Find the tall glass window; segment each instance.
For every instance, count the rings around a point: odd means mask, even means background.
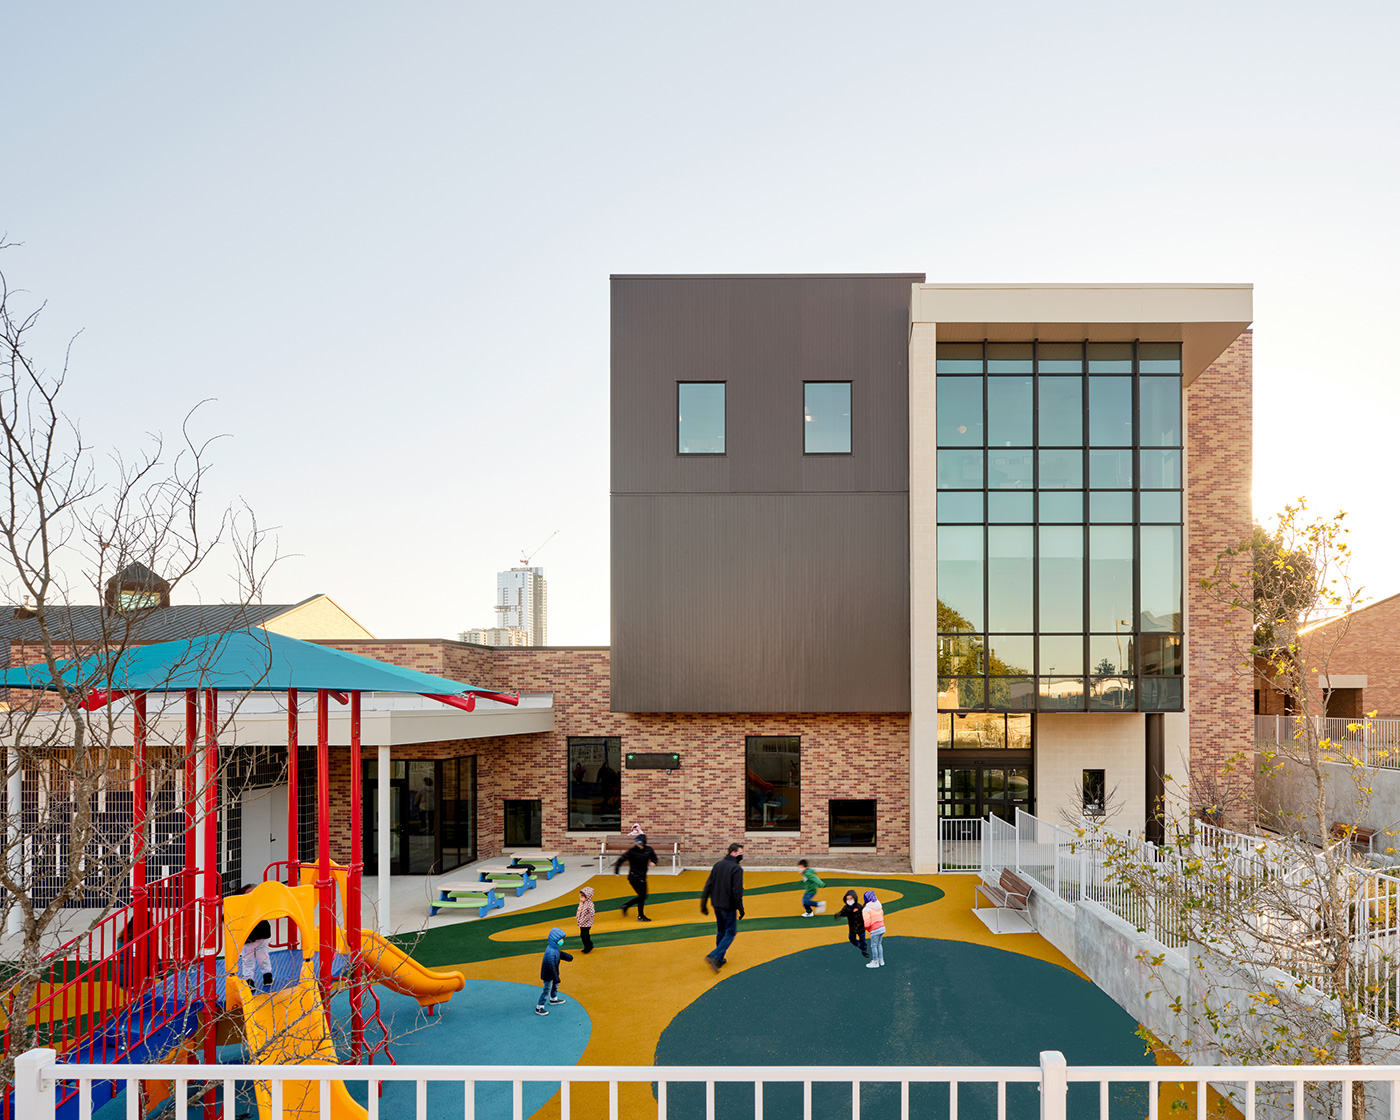
[[[1180,343],[987,343],[940,343],[937,358],[938,605],[940,706],[955,710],[1180,710],[1182,703],[1183,556],[1182,541],[1183,416]]]
[[[800,831],[800,736],[749,736],[746,740],[746,792],[747,798],[746,831]]]
[[[725,382],[679,382],[678,387],[678,453],[683,454],[725,454]]]
[[[570,831],[593,831],[615,833],[621,832],[621,742],[619,737],[569,737],[568,742],[568,827]]]
[[[808,454],[844,454],[852,451],[851,382],[805,382],[804,387],[804,452]]]

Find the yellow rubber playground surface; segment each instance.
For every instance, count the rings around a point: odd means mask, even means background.
[[[795,873],[746,872],[746,915],[718,976],[704,962],[716,939],[713,918],[700,915],[697,903],[706,872],[652,877],[646,924],[620,914],[620,904],[633,896],[624,876],[578,877],[595,891],[594,952],[583,956],[574,917],[577,891],[535,907],[522,906],[488,920],[441,927],[422,935],[410,951],[425,966],[460,969],[468,983],[435,1020],[421,1021],[397,1052],[399,1062],[616,1064],[895,1065],[1036,1065],[1040,1050],[1061,1049],[1072,1064],[1151,1065],[1133,1020],[1038,934],[993,935],[972,915],[974,876],[882,876],[841,872],[823,873],[828,914],[801,918],[801,886]],[[885,968],[871,970],[848,940],[846,921],[832,919],[847,888],[877,890],[886,913]],[[569,1001],[546,1016],[535,1015],[540,961],[551,927],[564,929],[574,961],[563,963],[561,994]],[[631,1119],[658,1115],[650,1084],[620,1085],[619,1115]],[[570,1108],[573,1117],[606,1116],[608,1086],[574,1086]],[[752,1087],[719,1087],[716,1114],[727,1118],[753,1116]],[[673,1118],[705,1115],[699,1086],[671,1089],[668,1114]],[[814,1088],[814,1116],[850,1115],[850,1087],[827,1086],[820,1101]],[[1145,1096],[1125,1086],[1112,1097],[1111,1120],[1145,1116]],[[559,1117],[559,1096],[538,1085],[527,1097],[525,1115]],[[1008,1086],[1008,1116],[1036,1114],[1035,1087]],[[934,1086],[912,1112],[917,1116],[947,1116],[947,1087]],[[795,1114],[778,1090],[799,1087],[770,1085],[764,1096],[766,1119]],[[976,1092],[992,1088],[967,1086],[960,1093],[961,1116],[983,1115]],[[877,1087],[862,1089],[862,1116],[885,1115]],[[462,1115],[460,1091],[440,1109],[429,1101],[435,1120]],[[1083,1086],[1095,1099],[1082,1102],[1097,1114],[1097,1087]],[[1030,1094],[1024,1102],[1010,1099],[1021,1087]]]

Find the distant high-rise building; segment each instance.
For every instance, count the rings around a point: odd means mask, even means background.
[[[519,567],[497,573],[496,627],[502,629],[517,628],[525,631],[530,636],[525,645],[540,646],[546,645],[547,629],[547,587],[542,567]]]
[[[522,647],[531,645],[529,633],[523,629],[515,627],[505,628],[494,627],[490,628],[475,628],[459,633],[459,640],[468,643],[496,647]]]

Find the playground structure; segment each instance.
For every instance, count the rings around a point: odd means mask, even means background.
[[[28,1016],[41,1044],[57,1049],[61,1061],[91,1063],[214,1062],[222,1014],[240,1008],[251,1059],[260,1062],[337,1062],[325,1007],[332,992],[345,987],[350,1001],[349,1061],[360,1065],[387,1051],[387,1035],[366,1046],[364,996],[372,998],[371,1020],[379,1014],[371,985],[377,982],[414,997],[429,1013],[464,985],[462,975],[425,969],[361,923],[360,813],[350,813],[350,862],[343,867],[330,861],[330,702],[350,705],[350,759],[360,759],[362,692],[415,693],[470,712],[479,696],[514,705],[518,698],[262,631],[237,631],[188,640],[132,647],[94,667],[92,658],[59,662],[63,683],[83,693],[88,711],[128,696],[132,712],[132,852],[129,903],[46,956]],[[219,691],[283,692],[287,695],[288,857],[262,872],[273,877],[246,895],[224,898],[217,860],[219,819]],[[182,871],[146,882],[148,694],[184,694],[184,863]],[[309,864],[298,859],[298,691],[316,693],[317,859]],[[286,921],[273,992],[256,994],[237,976],[237,960],[248,931],[261,919]],[[40,665],[9,670],[0,680],[9,688],[53,691],[56,686]],[[3,1001],[5,1052],[15,1053],[13,988]],[[342,1087],[332,1095],[332,1117],[364,1116]],[[349,803],[361,802],[361,766],[349,765]],[[76,1090],[60,1088],[60,1114],[77,1116]],[[94,1108],[116,1094],[120,1082],[95,1087]],[[0,1120],[13,1120],[13,1099],[8,1087],[0,1099]],[[289,1096],[283,1105],[287,1115],[316,1115],[315,1103],[295,1114]],[[260,1111],[270,1120],[270,1106],[260,1088]],[[199,832],[207,866],[196,865]],[[205,1115],[212,1118],[216,1101],[206,1094]],[[337,922],[337,898],[345,921]]]

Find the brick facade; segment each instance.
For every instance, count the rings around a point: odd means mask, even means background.
[[[622,769],[622,817],[627,827],[635,820],[652,832],[684,835],[686,862],[700,865],[721,856],[729,841],[746,840],[750,862],[785,862],[828,851],[827,800],[835,798],[874,798],[877,803],[877,854],[897,863],[909,859],[908,716],[897,714],[630,714],[609,712],[609,651],[605,649],[523,648],[490,650],[448,642],[416,643],[334,643],[340,648],[503,690],[553,693],[556,727],[552,733],[434,743],[393,748],[394,760],[477,755],[479,847],[484,858],[501,852],[504,833],[503,802],[509,799],[540,799],[544,848],[575,854],[596,853],[597,841],[586,834],[567,834],[567,741],[570,736],[620,736],[624,751],[680,752],[683,764],[676,772]],[[746,735],[801,735],[801,833],[745,834],[745,739]],[[348,754],[340,749],[332,763],[332,836],[339,859],[348,852]],[[377,752],[366,748],[364,759],[373,760]]]
[[[1252,529],[1252,332],[1244,332],[1186,391],[1187,447],[1187,677],[1191,773],[1193,782],[1220,773],[1230,757],[1252,751],[1253,679],[1246,660],[1252,639],[1252,612],[1230,608],[1200,584],[1211,575],[1222,552],[1245,541]],[[1252,764],[1238,765],[1229,779],[1240,798],[1252,797]]]
[[[1365,686],[1354,696],[1334,696],[1326,708],[1327,715],[1350,719],[1376,710],[1379,718],[1400,718],[1400,595],[1395,595],[1350,613],[1342,618],[1320,625],[1304,634],[1309,667],[1328,677],[1366,676]],[[1325,710],[1320,692],[1313,701],[1312,711],[1319,714]]]

